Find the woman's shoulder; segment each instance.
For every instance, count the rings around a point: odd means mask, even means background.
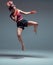
[[[21,10],[17,8],[16,11],[20,12]]]

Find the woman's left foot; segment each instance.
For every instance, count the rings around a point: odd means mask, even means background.
[[[23,45],[22,48],[23,52],[25,49]]]

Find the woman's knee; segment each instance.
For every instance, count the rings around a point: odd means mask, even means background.
[[[17,33],[17,37],[21,37],[21,34]]]
[[[21,27],[20,29],[19,27],[17,30],[17,37],[21,37],[22,31]]]
[[[35,25],[38,25],[38,22],[35,22]]]
[[[28,21],[28,25],[38,25],[38,22],[32,21]]]

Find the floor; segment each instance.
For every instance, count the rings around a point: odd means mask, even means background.
[[[53,52],[51,51],[22,51],[8,50],[0,50],[0,65],[53,65]]]

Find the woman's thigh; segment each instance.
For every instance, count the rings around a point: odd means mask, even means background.
[[[28,21],[28,26],[38,25],[38,23],[34,21]]]
[[[21,34],[23,30],[23,29],[18,27],[17,30],[17,35],[21,35]]]

